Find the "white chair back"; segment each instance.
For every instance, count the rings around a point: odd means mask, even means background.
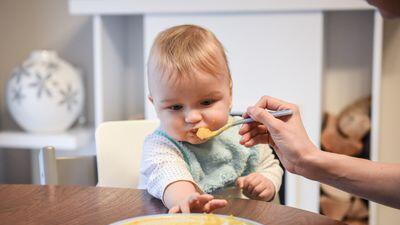
[[[140,164],[142,147],[145,137],[156,129],[159,124],[159,122],[155,120],[134,120],[132,121],[123,121],[107,122],[103,123],[97,128],[96,133],[97,164],[98,172],[98,186],[117,187],[137,188],[139,177]]]

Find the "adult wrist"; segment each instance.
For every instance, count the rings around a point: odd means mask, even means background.
[[[306,152],[301,158],[297,166],[297,174],[313,180],[319,180],[320,173],[324,163],[323,164],[324,155],[323,157],[323,152],[318,148],[315,145],[311,144],[311,146],[307,148]]]

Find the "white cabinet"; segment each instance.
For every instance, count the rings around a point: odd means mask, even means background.
[[[371,137],[371,151],[372,159],[377,160],[378,116],[382,28],[382,18],[363,0],[322,0],[318,1],[300,0],[266,0],[262,1],[224,0],[215,2],[210,0],[189,2],[178,0],[165,1],[157,0],[144,1],[78,0],[70,0],[70,11],[75,14],[93,14],[94,72],[94,101],[95,127],[104,121],[129,119],[133,115],[144,113],[147,118],[154,118],[155,114],[151,105],[147,100],[147,88],[145,80],[145,66],[149,49],[157,33],[168,27],[179,24],[196,24],[209,28],[225,46],[233,78],[233,112],[242,112],[250,105],[255,103],[263,94],[285,99],[299,105],[307,131],[314,142],[319,145],[323,110],[338,110],[344,105],[365,94],[372,94],[373,98],[372,114],[373,126]],[[318,212],[319,184],[288,173],[286,187],[286,204],[293,206]],[[372,204],[370,224],[374,224],[375,209]]]

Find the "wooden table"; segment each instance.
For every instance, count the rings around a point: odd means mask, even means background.
[[[95,225],[108,224],[120,220],[136,216],[161,213],[166,213],[167,210],[158,199],[153,198],[143,190],[116,188],[88,187],[70,186],[56,186],[48,185],[44,186],[34,185],[0,185],[0,224],[8,224],[12,225],[17,224],[38,224],[42,225],[53,224],[86,224]],[[321,215],[298,209],[270,203],[252,200],[234,199],[230,199],[228,206],[215,212],[215,213],[233,215],[250,219],[261,223],[270,225],[277,224],[344,224]]]

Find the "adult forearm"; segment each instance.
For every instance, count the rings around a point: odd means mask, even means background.
[[[302,169],[298,170],[299,174],[311,179],[319,181],[364,198],[380,203],[397,208],[400,208],[400,164],[387,164],[374,162],[364,159],[320,151],[314,151],[314,153],[306,157],[301,163]]]

